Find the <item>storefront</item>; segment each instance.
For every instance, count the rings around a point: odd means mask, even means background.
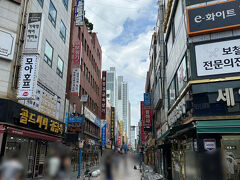
[[[48,148],[51,143],[56,142],[61,142],[64,131],[64,124],[56,120],[13,101],[5,99],[0,99],[0,131],[1,153],[1,159],[9,159],[12,155],[17,153],[20,155],[21,161],[26,171],[27,178],[32,178],[41,177],[45,175],[45,171],[47,160],[48,152]]]

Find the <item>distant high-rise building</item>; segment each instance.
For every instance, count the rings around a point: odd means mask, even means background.
[[[130,126],[130,142],[132,149],[136,149],[136,136],[137,138],[136,133],[137,128],[136,127],[138,126]]]
[[[111,96],[109,97],[111,106],[114,107],[116,107],[117,99],[117,84],[116,71],[115,67],[110,67],[110,70],[107,70],[107,72],[106,87],[107,91],[111,91]]]

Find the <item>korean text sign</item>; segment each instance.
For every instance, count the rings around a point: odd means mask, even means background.
[[[151,105],[151,97],[150,93],[144,93],[144,105]]]
[[[102,98],[101,103],[101,119],[105,119],[106,113],[106,75],[107,75],[106,71],[103,71],[102,74],[102,93],[101,100]]]
[[[75,20],[75,25],[78,26],[83,26],[84,22],[84,0],[78,0],[76,1],[76,5]]]
[[[107,138],[106,139],[107,129],[107,124],[106,120],[102,120],[101,135],[101,144],[102,146],[106,146],[106,142]]]
[[[20,71],[19,80],[19,86],[17,99],[34,99],[35,97],[37,84],[38,68],[38,61],[37,56],[31,55],[24,55],[22,58],[22,62]]]
[[[196,7],[187,9],[188,34],[191,36],[207,33],[214,32],[216,32],[235,28],[240,27],[240,20],[239,18],[240,14],[239,1],[235,0],[229,0],[231,1],[226,1],[219,3],[212,4],[205,6]]]
[[[74,96],[79,96],[80,80],[80,68],[73,68],[72,71],[72,78],[71,91],[71,95]]]
[[[142,114],[141,118],[143,126],[143,127],[150,128],[151,126],[151,106],[148,106],[144,105],[144,102],[141,102],[141,114]]]
[[[41,25],[42,13],[29,13],[28,22],[26,33],[26,38],[24,48],[24,53],[38,53],[39,48],[39,44],[41,29]]]
[[[73,64],[80,65],[81,55],[81,43],[78,43],[74,44],[74,53],[73,60]]]
[[[115,108],[113,107],[111,107],[111,139],[114,140],[115,138],[115,133],[114,135],[115,131]]]
[[[197,74],[198,76],[202,76],[217,75],[222,74],[235,73],[240,72],[240,45],[239,43],[240,39],[236,39],[234,40],[228,40],[224,41],[205,44],[197,45],[195,47],[196,58]]]

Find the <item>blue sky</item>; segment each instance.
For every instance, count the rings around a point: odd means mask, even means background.
[[[112,0],[86,0],[85,3],[86,16],[94,25],[94,31],[98,33],[99,41],[102,47],[103,55],[103,70],[109,69],[110,66],[115,66],[117,70],[117,75],[123,75],[125,81],[129,82],[129,97],[131,104],[131,124],[137,124],[140,118],[140,108],[139,101],[143,99],[146,74],[149,66],[149,49],[151,41],[151,37],[153,33],[153,29],[156,23],[157,13],[157,0],[122,0],[118,1]]]

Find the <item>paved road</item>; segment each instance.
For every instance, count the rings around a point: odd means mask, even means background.
[[[113,180],[140,180],[141,178],[141,174],[139,170],[135,170],[133,166],[138,164],[138,163],[134,158],[134,156],[132,155],[121,155],[119,156],[115,154],[111,157],[113,157],[113,177],[114,175]],[[91,180],[106,180],[104,170],[104,166],[102,163],[101,168],[101,172],[102,170],[101,176],[100,176],[96,178],[91,178]]]

